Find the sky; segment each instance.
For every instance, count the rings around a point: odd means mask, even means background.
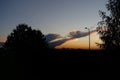
[[[101,19],[98,12],[99,10],[106,11],[106,9],[105,5],[107,2],[107,0],[0,0],[0,42],[5,41],[6,39],[6,38],[18,24],[25,23],[32,27],[33,29],[37,29],[41,30],[43,34],[47,35],[48,34],[59,34],[59,35],[64,37],[70,33],[68,32],[74,31],[78,31],[87,32],[87,30],[85,30],[85,27],[87,27],[91,29],[95,29],[97,27],[97,23],[102,20]],[[72,46],[76,44],[77,43],[81,42],[82,39],[85,38],[84,43],[87,43],[88,38],[87,37],[89,36],[85,36],[80,39],[80,37],[72,41],[68,41],[58,47],[65,45],[66,44],[73,44]],[[90,35],[93,36],[93,37],[97,35],[98,34]],[[100,38],[97,36],[96,39]],[[79,48],[79,47],[80,46],[76,47]],[[75,41],[77,42],[74,42]]]

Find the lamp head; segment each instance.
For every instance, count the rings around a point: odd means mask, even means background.
[[[88,29],[86,26],[85,29]]]

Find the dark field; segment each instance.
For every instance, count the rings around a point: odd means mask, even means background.
[[[8,75],[14,78],[16,77],[14,76],[19,76],[20,79],[23,79],[24,77],[31,76],[41,76],[41,72],[43,74],[53,72],[69,72],[73,71],[82,72],[104,72],[119,71],[119,69],[120,57],[119,52],[115,51],[110,51],[112,52],[101,50],[90,50],[92,51],[86,50],[79,50],[63,49],[59,50],[51,49],[40,51],[21,51],[17,52],[13,51],[7,51],[3,49],[0,49],[0,56],[3,74],[6,75]]]

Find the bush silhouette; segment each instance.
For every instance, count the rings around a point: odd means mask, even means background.
[[[19,24],[7,38],[7,40],[4,47],[7,49],[18,50],[38,50],[47,48],[47,42],[46,44],[44,36],[40,30],[35,30],[28,26],[29,25],[23,24]]]
[[[103,49],[110,50],[114,50],[118,49],[116,50],[120,49],[120,0],[108,0],[108,4],[106,4],[106,7],[107,9],[110,13],[111,14],[107,16],[105,12],[100,11],[100,16],[102,17],[102,21],[100,21],[98,25],[99,25],[98,29],[99,28],[100,39],[104,42],[101,44],[97,44]]]

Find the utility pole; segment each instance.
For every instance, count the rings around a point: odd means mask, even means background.
[[[86,27],[84,28],[87,29],[89,34],[89,52],[90,50],[90,29]]]

